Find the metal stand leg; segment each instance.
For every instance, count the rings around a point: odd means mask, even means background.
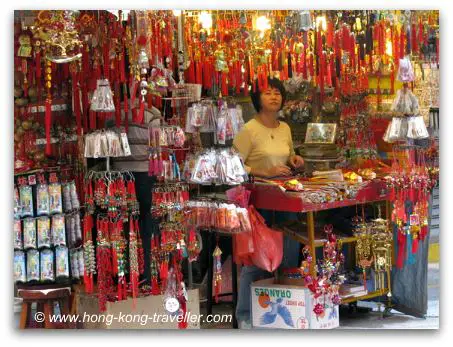
[[[310,265],[310,273],[313,278],[316,276],[315,270],[316,258],[315,238],[314,231],[314,216],[312,211],[308,212],[307,213],[307,224],[309,243],[310,250],[312,258],[312,261]]]
[[[232,253],[231,257],[232,263],[232,287],[233,307],[233,328],[236,329],[238,328],[238,323],[236,317],[236,308],[238,299],[238,295],[237,274],[237,266],[234,262],[234,241],[232,236],[231,239],[232,247],[231,245]]]
[[[212,298],[213,290],[212,286],[213,278],[213,256],[212,258],[213,249],[214,237],[215,237],[214,233],[210,232],[208,238],[207,253],[208,251],[208,264],[207,275],[208,273],[207,280],[207,314],[210,315],[212,314],[212,304],[213,306]]]

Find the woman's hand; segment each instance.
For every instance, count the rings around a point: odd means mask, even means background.
[[[294,168],[299,168],[303,166],[304,165],[304,161],[302,157],[297,155],[294,155],[289,158],[289,164]]]
[[[266,176],[269,177],[284,176],[288,176],[291,174],[291,170],[288,166],[284,165],[277,165],[279,166],[275,166],[268,170],[267,169]]]

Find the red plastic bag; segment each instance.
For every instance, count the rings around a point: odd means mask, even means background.
[[[253,206],[249,206],[249,214],[252,225],[252,233],[254,249],[251,259],[254,265],[269,272],[275,271],[281,263],[283,255],[283,234],[268,227],[265,223],[264,219],[256,210]]]
[[[234,246],[234,253],[233,255],[235,263],[249,266],[253,264],[251,257],[254,251],[254,243],[252,235],[252,232],[242,232],[233,236]]]

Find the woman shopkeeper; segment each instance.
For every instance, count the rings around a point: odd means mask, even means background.
[[[278,120],[278,112],[282,109],[286,94],[282,84],[277,78],[268,79],[268,87],[264,90],[259,90],[257,85],[255,91],[251,96],[252,101],[257,113],[253,119],[246,123],[242,130],[234,139],[233,146],[242,156],[248,173],[255,176],[265,177],[286,176],[291,175],[291,168],[296,169],[305,165],[302,157],[295,155],[290,128],[286,123]],[[236,314],[241,328],[250,328],[250,286],[252,282],[271,276],[271,274],[254,266],[244,266],[241,272],[239,284],[240,288]],[[282,267],[298,267],[299,243],[290,239],[285,236],[284,241]],[[275,222],[279,222],[296,219],[296,214],[291,213],[275,212]],[[271,221],[272,211],[259,210],[268,223]]]

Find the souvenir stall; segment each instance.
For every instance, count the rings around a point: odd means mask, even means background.
[[[193,288],[192,267],[208,251],[207,278],[208,313],[212,313],[212,306],[224,293],[221,236],[232,242],[232,292],[234,307],[237,299],[237,269],[248,264],[273,273],[274,278],[252,284],[252,326],[258,328],[333,328],[339,326],[339,305],[349,305],[360,300],[374,300],[385,305],[387,315],[392,308],[418,316],[426,314],[426,291],[414,288],[426,288],[429,206],[430,192],[438,181],[439,11],[361,11],[231,10],[75,11],[15,11],[14,104],[15,133],[14,278],[18,296],[23,298],[22,327],[37,326],[30,316],[31,302],[28,291],[69,289],[69,311],[97,313],[133,312],[139,306],[153,312],[186,317],[187,312],[200,312],[199,292]],[[252,117],[250,94],[267,89],[270,77],[282,80],[287,100],[278,114],[290,127],[295,152],[304,158],[304,167],[284,177],[261,177],[250,175],[232,141]],[[111,160],[138,160],[127,132],[133,123],[147,129],[147,140],[141,140],[149,177],[153,177],[151,214],[154,225],[149,244],[143,247],[138,189],[132,169],[112,170]],[[299,267],[280,269],[283,233],[300,243]],[[261,210],[296,212],[298,221],[265,223]],[[297,318],[279,322],[258,318],[277,303]],[[173,325],[127,325],[114,328],[201,328],[184,319]],[[147,123],[145,113],[155,107],[161,114],[157,123]],[[299,299],[285,301],[273,296],[277,290]],[[144,264],[149,264],[150,279],[146,279]],[[332,215],[344,216],[343,223]],[[83,328],[110,328],[87,325]]]

